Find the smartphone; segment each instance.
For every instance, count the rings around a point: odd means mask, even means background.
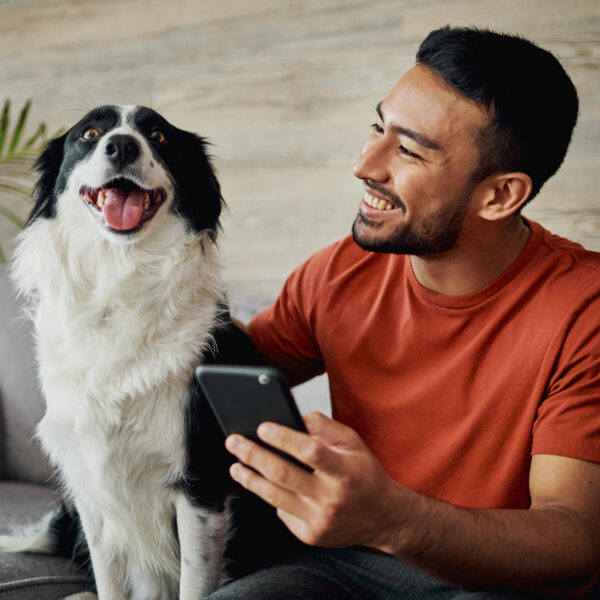
[[[268,445],[257,437],[257,427],[265,421],[275,422],[305,433],[307,431],[292,394],[284,377],[276,368],[264,367],[224,365],[199,365],[195,371],[195,376],[213,411],[225,435],[240,434],[267,448],[308,471],[312,469],[291,456]]]

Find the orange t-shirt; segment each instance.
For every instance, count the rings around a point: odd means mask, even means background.
[[[326,370],[329,376],[333,417],[356,430],[395,480],[420,493],[470,508],[525,508],[529,506],[528,476],[532,454],[552,454],[600,462],[600,256],[528,222],[533,233],[521,255],[497,280],[473,294],[457,297],[445,296],[426,289],[415,279],[408,256],[366,252],[348,237],[315,254],[290,276],[275,304],[255,317],[248,330],[259,349],[296,384]]]

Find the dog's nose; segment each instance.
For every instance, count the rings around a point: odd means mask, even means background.
[[[140,156],[140,146],[137,140],[133,137],[129,135],[118,134],[111,137],[107,142],[105,149],[105,154],[110,162],[121,168],[135,161]]]

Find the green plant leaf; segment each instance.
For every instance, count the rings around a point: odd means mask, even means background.
[[[25,225],[25,221],[15,213],[9,209],[2,205],[0,205],[0,214],[16,225],[17,227],[21,228]]]
[[[39,141],[45,141],[46,137],[46,127],[45,123],[40,123],[36,131],[24,145],[21,153],[26,153],[30,151]]]
[[[16,125],[13,131],[10,143],[8,149],[8,157],[14,155],[18,148],[25,126],[27,118],[30,108],[31,104],[31,100],[28,100],[23,107],[20,112],[18,120]]]
[[[0,180],[0,189],[4,190],[8,192],[21,197],[30,198],[31,194],[31,188],[27,186],[22,185],[12,182],[4,180]]]
[[[33,176],[32,169],[36,155],[40,152],[47,140],[47,128],[45,123],[40,123],[29,139],[23,141],[32,101],[27,100],[19,112],[16,124],[12,130],[10,126],[11,106],[10,99],[5,99],[0,116],[0,190],[6,195],[22,201],[30,202],[33,183]],[[5,205],[0,204],[0,218],[6,219],[21,229],[26,221]],[[0,263],[5,262],[6,255],[0,246]],[[62,128],[57,131],[54,138],[60,135],[66,130]]]
[[[4,147],[7,136],[8,130],[10,111],[10,100],[6,99],[4,103],[2,113],[0,117],[0,157],[2,157]]]

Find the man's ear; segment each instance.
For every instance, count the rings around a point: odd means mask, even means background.
[[[520,172],[494,174],[487,177],[477,186],[476,195],[479,207],[478,213],[481,218],[491,221],[500,220],[512,216],[522,208],[531,194],[532,186],[531,178],[527,174]]]

